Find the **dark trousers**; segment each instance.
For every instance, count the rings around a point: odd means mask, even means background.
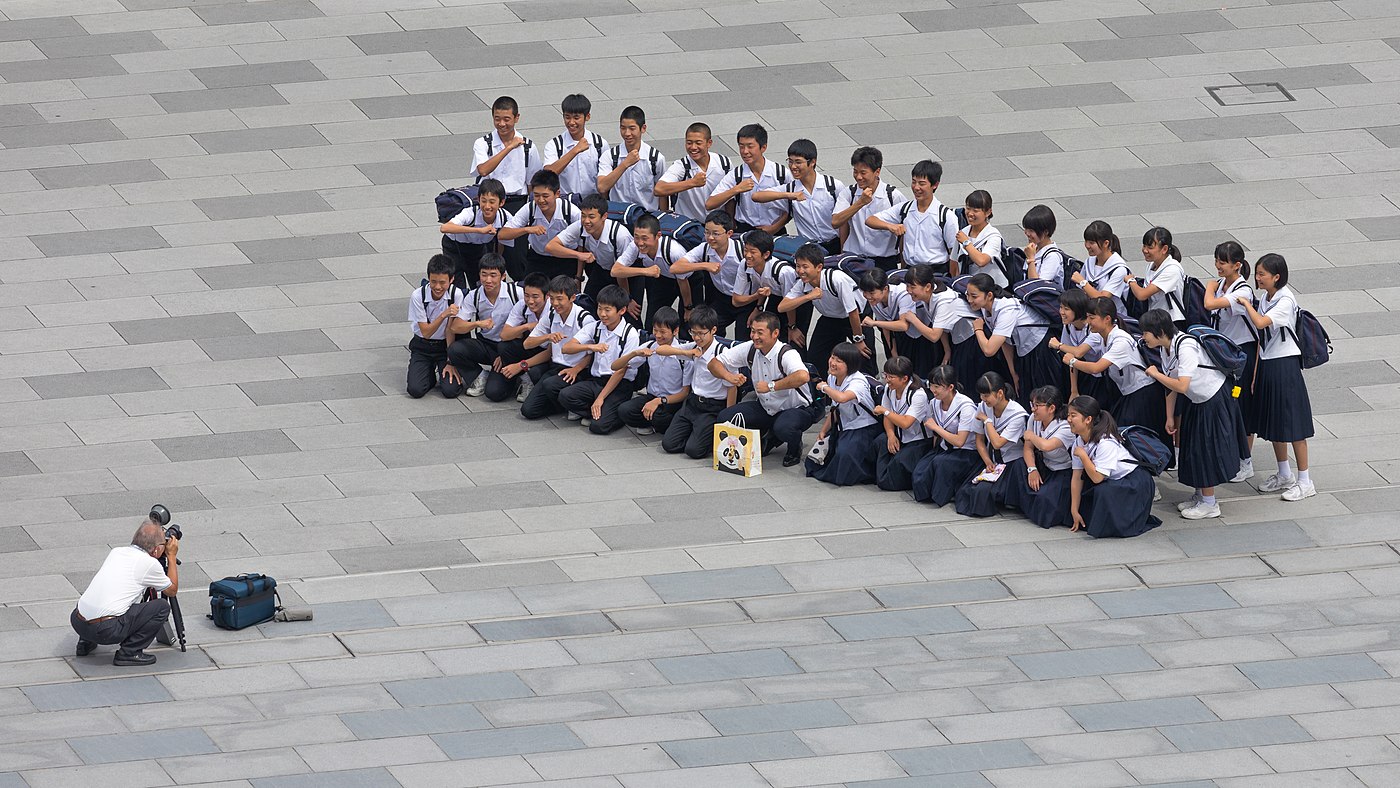
[[[122,615],[91,625],[79,615],[76,609],[70,614],[70,622],[80,641],[102,645],[120,644],[118,653],[131,654],[142,651],[152,643],[162,628],[170,613],[169,601],[162,596],[152,601],[134,604]]]
[[[814,309],[812,302],[804,304],[792,311],[792,319],[790,320],[788,314],[779,312],[777,308],[782,299],[782,295],[772,295],[763,306],[764,310],[778,315],[781,323],[780,332],[781,341],[788,341],[790,328],[794,326],[803,332],[805,338],[811,326],[811,320]]]
[[[528,236],[522,236],[514,241],[512,245],[502,245],[502,251],[506,264],[506,272],[514,282],[522,280],[526,273],[526,250],[528,246]],[[504,202],[504,209],[512,215],[524,207],[529,200],[529,196],[508,196]]]
[[[682,452],[694,459],[701,459],[711,455],[713,444],[713,427],[718,421],[719,414],[725,409],[725,400],[705,398],[692,394],[672,419],[663,436],[662,447],[665,452],[673,454]]]
[[[677,309],[678,313],[682,311],[678,307],[680,292],[677,280],[663,276],[655,279],[649,278],[644,278],[645,306],[643,327],[650,332],[655,314],[662,306],[669,306]]]
[[[845,317],[839,318],[819,316],[808,340],[807,361],[815,366],[824,379],[828,373],[828,362],[832,351],[838,344],[848,341],[851,336],[849,319]],[[873,375],[877,374],[874,354],[875,348],[874,328],[864,326],[863,331],[866,346],[871,350],[871,356],[864,360],[860,371]]]
[[[720,412],[719,422],[731,422],[737,416],[741,416],[745,427],[759,430],[763,436],[765,447],[778,444],[786,444],[786,457],[793,458],[802,455],[802,434],[814,424],[821,415],[820,406],[812,405],[781,411],[775,415],[769,415],[757,400],[749,400],[735,405]]]
[[[457,398],[463,389],[461,384],[449,381],[443,377],[443,367],[450,361],[445,340],[427,340],[415,335],[410,342],[410,359],[407,374],[407,392],[411,398],[422,398],[437,385],[444,397]]]
[[[841,243],[839,235],[831,238],[825,241],[816,242],[825,250],[827,256],[833,256],[840,253],[841,249]]]
[[[521,377],[509,378],[495,372],[489,372],[487,379],[486,388],[484,393],[487,399],[494,402],[504,401],[516,395],[520,385]],[[496,343],[496,352],[502,367],[520,362],[535,353],[525,350],[522,338]],[[543,370],[542,366],[529,370],[526,374],[531,375],[533,380]]]
[[[606,385],[606,380],[598,378],[590,378],[568,386],[560,391],[559,402],[565,410],[580,414],[592,420],[589,429],[593,434],[607,435],[624,425],[618,412],[621,405],[631,399],[634,389],[634,381],[621,380],[615,390],[604,400],[599,418],[592,418],[592,410],[593,404]]]
[[[902,257],[899,253],[894,255],[875,257],[872,258],[878,267],[887,273],[899,268],[902,261]]]
[[[718,314],[719,322],[718,335],[727,336],[727,327],[733,324],[742,328],[747,336],[747,321],[749,313],[754,309],[752,305],[737,307],[733,304],[732,295],[726,294],[711,285],[712,300],[709,302]]]
[[[484,371],[481,365],[491,366],[498,355],[498,342],[484,338],[473,336],[465,336],[455,340],[447,349],[448,359],[461,376],[464,386],[471,386],[481,374],[500,375],[497,373]]]
[[[479,266],[481,257],[488,251],[493,251],[498,247],[494,241],[482,244],[468,243],[460,243],[444,235],[441,242],[443,252],[454,264],[454,284],[465,291],[478,287],[479,281]]]
[[[634,397],[619,405],[618,416],[626,426],[637,428],[652,427],[656,432],[665,435],[675,416],[684,406],[684,402],[668,404],[658,404],[656,410],[649,420],[643,413],[644,406],[655,397],[647,392],[640,396]]]
[[[527,235],[517,240],[517,244],[525,245],[525,267],[526,273],[540,273],[550,279],[562,275],[576,278],[578,261],[574,259],[541,255],[528,248]]]
[[[583,285],[583,291],[596,301],[599,292],[607,286],[617,284],[617,280],[611,274],[609,270],[603,268],[594,262],[585,266],[586,281]],[[624,285],[624,290],[628,289]]]
[[[532,420],[541,419],[565,411],[560,401],[560,393],[571,384],[558,374],[567,366],[551,362],[541,370],[537,382],[521,408],[522,417]],[[586,370],[579,374],[576,383],[592,379]],[[532,377],[535,370],[531,369]]]

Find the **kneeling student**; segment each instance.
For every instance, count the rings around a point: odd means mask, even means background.
[[[870,451],[871,442],[880,431],[880,424],[875,414],[871,379],[858,371],[862,357],[855,344],[847,342],[833,348],[828,364],[830,374],[827,380],[817,384],[817,389],[833,402],[818,437],[828,439],[829,447],[824,463],[819,464],[809,458],[806,464],[807,475],[815,479],[841,486],[868,484],[875,480],[875,466]]]
[[[436,385],[445,397],[456,398],[462,391],[463,379],[449,360],[448,351],[450,328],[449,324],[458,314],[463,295],[453,284],[453,264],[446,255],[438,254],[430,258],[427,269],[428,283],[416,289],[409,299],[408,313],[413,335],[409,343],[410,359],[407,376],[407,391],[412,398],[421,398]]]
[[[501,241],[497,235],[511,218],[503,206],[506,198],[504,187],[496,178],[486,178],[479,183],[477,201],[440,226],[443,252],[453,261],[455,284],[462,289],[475,288],[478,284],[477,267],[482,256],[489,252],[501,253],[508,246],[513,247],[515,241]]]
[[[874,415],[883,419],[883,433],[876,436],[872,447],[875,458],[876,485],[884,490],[901,491],[912,489],[914,467],[935,444],[923,423],[929,414],[929,394],[923,382],[915,374],[912,362],[905,356],[896,356],[888,359],[884,365],[886,388],[882,401],[873,410]]]
[[[462,309],[451,323],[451,329],[456,338],[448,347],[448,357],[465,384],[467,396],[476,397],[485,393],[489,375],[495,374],[494,363],[499,356],[499,344],[505,323],[516,303],[521,299],[516,283],[502,284],[506,265],[504,258],[494,252],[482,256],[479,266],[479,286],[468,293]]]
[[[580,331],[593,325],[595,319],[575,304],[573,299],[579,292],[578,280],[562,276],[551,280],[548,288],[549,308],[524,341],[525,351],[531,351],[546,345],[551,353],[549,364],[541,370],[536,383],[522,405],[521,412],[524,417],[532,420],[544,418],[564,410],[559,400],[559,393],[587,374],[588,356],[586,352],[565,353],[564,345]]]
[[[923,423],[942,445],[942,451],[930,451],[916,463],[912,476],[914,500],[921,502],[930,502],[940,507],[953,500],[959,487],[978,472],[979,458],[972,435],[977,424],[974,416],[976,409],[969,397],[958,391],[957,373],[952,365],[942,365],[931,371],[928,382],[934,398],[930,405],[930,416]]]
[[[696,365],[689,356],[663,352],[663,350],[687,350],[694,346],[690,343],[676,343],[680,325],[680,316],[673,308],[666,306],[657,310],[652,319],[653,339],[613,362],[615,372],[636,359],[644,359],[648,370],[646,395],[630,399],[619,406],[618,415],[623,423],[633,428],[637,435],[647,435],[665,432],[689,395]]]
[[[1025,473],[1012,478],[1016,486],[1006,503],[1019,509],[1033,522],[1043,528],[1072,525],[1070,514],[1071,446],[1075,440],[1066,418],[1067,409],[1064,395],[1053,386],[1044,386],[1031,392],[1032,410],[1028,429],[1024,436],[1024,453]]]
[[[752,340],[734,345],[708,362],[709,372],[736,387],[751,380],[757,400],[741,402],[719,413],[719,420],[735,423],[739,417],[745,427],[761,430],[765,451],[778,444],[786,444],[783,466],[790,467],[802,461],[802,434],[821,416],[820,405],[812,402],[809,387],[809,371],[797,349],[778,341],[780,322],[775,314],[763,312],[754,316],[751,326]],[[746,376],[739,371],[745,367],[751,372]]]
[[[719,318],[714,309],[702,303],[693,308],[687,325],[695,345],[683,349],[675,346],[658,348],[658,355],[688,356],[694,360],[691,376],[691,391],[684,404],[674,417],[663,435],[662,447],[665,452],[674,454],[683,452],[695,460],[711,455],[713,444],[713,427],[722,411],[736,402],[737,389],[710,371],[708,364],[727,346],[716,340]]]
[[[1136,462],[1123,444],[1113,417],[1091,397],[1081,395],[1070,402],[1067,419],[1076,438],[1072,448],[1071,513],[1073,523],[1071,531],[1086,530],[1094,538],[1138,536],[1162,523],[1151,511],[1155,486],[1149,473]]]
[[[498,356],[492,363],[492,373],[488,373],[485,395],[489,401],[501,402],[515,395],[522,404],[532,390],[536,375],[541,374],[551,355],[548,347],[531,352],[524,349],[524,340],[534,328],[546,310],[549,279],[539,272],[526,275],[520,286],[521,298],[512,309],[501,330],[501,340],[497,345]]]
[[[1011,397],[1011,388],[1008,382],[995,373],[986,373],[977,383],[981,403],[974,414],[980,429],[975,435],[977,452],[981,459],[984,473],[993,474],[1000,465],[1002,471],[995,480],[977,481],[975,477],[964,484],[956,493],[956,511],[964,516],[987,517],[996,514],[999,505],[1005,503],[1017,484],[1016,477],[1025,474],[1022,437],[1026,430],[1029,413]]]
[[[591,358],[588,374],[562,390],[558,399],[572,421],[577,416],[593,434],[607,435],[623,425],[617,414],[619,406],[633,396],[635,378],[641,359],[631,358],[619,367],[614,361],[635,351],[640,343],[640,331],[624,320],[629,300],[627,292],[616,286],[609,286],[600,292],[597,307],[598,321],[582,329],[563,346],[566,353],[587,353]]]

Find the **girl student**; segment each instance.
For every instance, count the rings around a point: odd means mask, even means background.
[[[997,513],[998,505],[1005,503],[1019,483],[1016,478],[1025,474],[1022,437],[1026,431],[1029,413],[1012,398],[1009,383],[995,373],[987,373],[978,380],[977,389],[981,400],[974,417],[978,423],[975,438],[976,451],[986,472],[990,473],[1002,465],[1002,473],[993,481],[970,479],[959,488],[956,494],[956,511],[963,516],[989,517]]]
[[[1239,380],[1233,382],[1235,396],[1246,427],[1254,422],[1253,408],[1258,358],[1258,333],[1244,305],[1235,300],[1241,296],[1254,300],[1250,268],[1241,245],[1233,240],[1218,244],[1214,253],[1215,266],[1219,278],[1206,281],[1204,306],[1213,312],[1214,327],[1236,343],[1246,353],[1246,363]],[[1238,472],[1231,478],[1230,482],[1243,482],[1254,475],[1251,452],[1255,436],[1253,432],[1247,432],[1245,454],[1241,458]]]
[[[1302,374],[1301,357],[1296,336],[1298,309],[1297,297],[1288,285],[1288,266],[1282,255],[1272,253],[1261,256],[1256,263],[1255,282],[1263,294],[1257,309],[1249,295],[1235,295],[1236,302],[1244,307],[1251,321],[1260,334],[1257,379],[1249,431],[1272,443],[1279,470],[1258,487],[1263,492],[1281,491],[1283,500],[1296,501],[1315,495],[1315,487],[1309,475],[1307,439],[1314,434],[1310,401]],[[1288,452],[1291,443],[1299,471],[1293,475]]]
[[[1186,328],[1183,301],[1186,274],[1182,261],[1182,253],[1173,243],[1170,231],[1162,227],[1153,227],[1144,234],[1141,251],[1150,268],[1141,284],[1130,272],[1123,272],[1122,278],[1134,300],[1147,302],[1148,308],[1166,310],[1182,331]]]
[[[1027,265],[1027,278],[1051,281],[1063,288],[1067,285],[1064,279],[1064,268],[1069,256],[1052,240],[1057,227],[1057,220],[1052,210],[1043,204],[1039,204],[1032,207],[1023,217],[1022,226],[1028,243],[1024,249]]]
[[[1090,298],[1080,288],[1063,291],[1059,298],[1062,327],[1058,338],[1051,338],[1048,344],[1053,351],[1064,352],[1068,348],[1083,349],[1075,353],[1077,357],[1088,360],[1097,360],[1103,353],[1103,337],[1093,331],[1089,324],[1088,313]],[[1102,373],[1093,373],[1083,369],[1071,369],[1067,381],[1070,398],[1083,394],[1095,397],[1103,404],[1110,406],[1116,396],[1116,392]],[[1066,391],[1064,387],[1056,386],[1061,391]]]
[[[1219,517],[1221,512],[1215,496],[1215,486],[1226,482],[1238,472],[1241,448],[1244,444],[1244,425],[1232,395],[1232,383],[1223,372],[1213,366],[1204,348],[1194,337],[1178,331],[1167,312],[1153,308],[1142,317],[1143,339],[1150,346],[1162,350],[1163,370],[1154,365],[1147,367],[1146,373],[1166,388],[1167,431],[1176,437],[1179,448],[1178,481],[1196,489],[1193,497],[1177,507],[1182,517],[1191,520]]]
[[[1055,353],[1047,343],[1053,337],[1043,320],[1009,292],[999,287],[985,274],[973,275],[967,286],[967,300],[970,307],[982,313],[973,323],[974,336],[983,354],[989,358],[1004,353],[1008,359],[1013,397],[1020,399],[1034,387],[1059,384],[1066,376]],[[985,325],[991,329],[990,337],[983,330]]]
[[[935,365],[938,349],[933,343],[924,341],[921,332],[908,320],[915,308],[914,300],[904,283],[889,283],[887,273],[877,267],[863,274],[857,283],[871,309],[871,314],[863,318],[862,325],[880,330],[884,341],[887,358],[906,355],[914,362],[914,368],[927,371]]]
[[[975,408],[971,399],[958,391],[958,378],[953,366],[943,365],[931,371],[928,381],[934,399],[930,402],[929,416],[923,423],[943,450],[927,452],[914,467],[911,490],[916,501],[929,502],[940,507],[953,500],[958,489],[981,469],[981,463],[972,434],[976,429]]]
[[[1114,418],[1092,398],[1080,395],[1070,402],[1066,418],[1075,437],[1071,452],[1070,511],[1073,531],[1085,530],[1094,538],[1138,536],[1162,523],[1151,512],[1155,486],[1147,470],[1137,464],[1121,441]]]
[[[1134,338],[1119,326],[1116,306],[1112,298],[1100,297],[1091,300],[1087,311],[1089,326],[1100,339],[1102,350],[1098,360],[1087,360],[1089,346],[1064,347],[1064,361],[1072,371],[1105,374],[1119,395],[1111,404],[1099,403],[1106,409],[1111,407],[1116,424],[1143,426],[1154,431],[1165,444],[1171,445],[1171,438],[1166,429],[1166,412],[1164,391],[1159,384],[1146,374],[1146,366]]]
[[[1073,273],[1069,281],[1078,286],[1089,298],[1107,296],[1115,299],[1120,312],[1125,310],[1125,297],[1128,292],[1128,285],[1123,276],[1132,272],[1130,267],[1121,255],[1122,250],[1121,243],[1109,224],[1099,219],[1088,224],[1084,231],[1084,245],[1088,254],[1081,271]]]
[[[931,265],[916,265],[906,271],[904,282],[914,310],[903,316],[907,323],[918,332],[928,347],[925,351],[935,361],[925,366],[915,359],[923,357],[918,353],[911,354],[911,360],[916,360],[915,371],[927,373],[936,366],[951,363],[957,366],[957,359],[964,356],[979,362],[983,357],[972,340],[972,325],[975,315],[964,299],[942,283]]]
[[[831,444],[824,464],[818,464],[809,458],[806,463],[807,476],[842,487],[875,482],[875,467],[870,450],[871,443],[882,430],[875,414],[871,379],[859,371],[865,358],[855,344],[845,341],[833,347],[828,363],[829,377],[816,385],[817,390],[827,396],[833,403],[821,428],[818,439],[827,438]]]
[[[987,273],[998,286],[1008,286],[1008,280],[1002,262],[1004,239],[1000,232],[988,223],[993,216],[991,195],[985,190],[978,189],[970,193],[965,200],[964,212],[968,225],[959,231],[956,238],[961,250],[958,270],[965,274]]]
[[[1075,438],[1068,422],[1065,396],[1051,385],[1034,390],[1031,395],[1032,407],[1028,428],[1023,438],[1023,459],[1025,472],[1012,477],[1013,487],[1005,502],[1021,510],[1027,518],[1042,528],[1073,525],[1070,510],[1071,457],[1070,450]]]
[[[907,355],[888,358],[883,367],[886,387],[882,400],[873,410],[874,415],[883,420],[883,432],[875,436],[871,447],[875,462],[875,482],[880,489],[895,491],[912,490],[914,470],[917,464],[937,443],[923,423],[930,416],[930,396],[925,384],[914,372],[915,367]]]

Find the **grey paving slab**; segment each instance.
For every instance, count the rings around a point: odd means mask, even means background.
[[[796,758],[813,755],[812,751],[791,732],[763,733],[663,742],[662,747],[678,765],[684,768]]]
[[[1262,689],[1362,680],[1382,677],[1387,675],[1371,658],[1363,654],[1325,657],[1314,657],[1242,663],[1238,666],[1241,672]]]
[[[906,772],[914,776],[929,775],[939,775],[995,769],[1037,765],[1043,761],[1022,743],[1017,741],[974,744],[955,744],[932,747],[895,750],[889,754]]]
[[[474,627],[482,637],[491,642],[583,635],[592,635],[614,631],[618,628],[603,615],[590,613],[577,615],[547,616],[513,620],[475,623]]]
[[[151,677],[143,677],[95,682],[38,685],[24,689],[25,695],[39,711],[54,711],[72,709],[95,708],[132,704],[159,702],[171,700],[170,695],[156,679]]]
[[[500,729],[441,734],[433,737],[438,746],[450,757],[458,760],[475,758],[582,749],[586,746],[565,724],[548,724],[544,725],[523,726]]]
[[[255,263],[270,263],[300,260],[310,260],[373,253],[374,249],[358,234],[333,234],[292,238],[246,241],[240,241],[236,245],[248,259]]]
[[[763,594],[791,592],[791,586],[771,567],[746,568],[687,572],[650,576],[645,579],[655,592],[666,602],[691,602],[712,599],[722,599]]]
[[[1163,727],[1161,731],[1180,751],[1187,752],[1282,744],[1310,741],[1312,737],[1289,717],[1260,717],[1253,719]]]

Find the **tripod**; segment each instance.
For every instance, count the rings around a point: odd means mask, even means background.
[[[181,652],[186,652],[186,635],[182,612],[176,596],[169,596],[168,600],[171,614],[158,634],[156,640],[164,645],[173,647],[178,643],[178,647]],[[148,589],[144,601],[152,601],[157,598],[158,592],[153,589]],[[162,556],[159,560],[163,570],[169,570],[168,557]],[[181,563],[177,557],[177,567]]]

